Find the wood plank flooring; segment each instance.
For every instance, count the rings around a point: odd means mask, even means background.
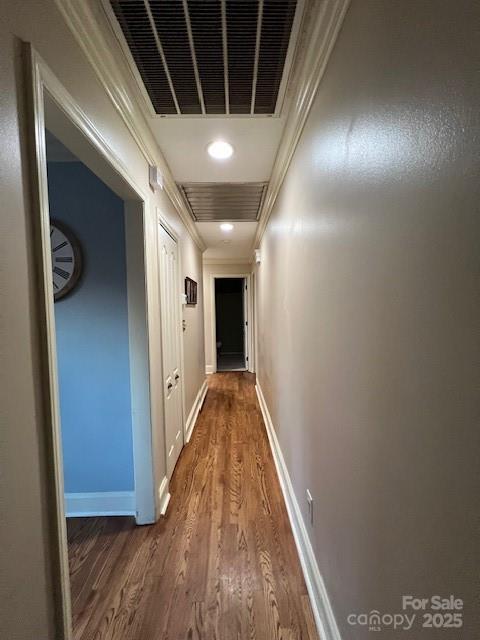
[[[68,520],[69,549],[75,640],[318,640],[310,604],[255,392],[253,374],[232,372],[209,375],[209,391],[190,443],[183,449],[171,482],[171,498],[166,517],[154,525],[137,527],[132,518],[77,518]]]

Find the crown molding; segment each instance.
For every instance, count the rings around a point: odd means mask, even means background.
[[[251,266],[251,259],[247,258],[231,258],[233,257],[225,258],[207,258],[203,257],[203,265],[240,265]]]
[[[114,33],[101,7],[96,14],[89,1],[78,2],[74,0],[55,0],[56,5],[65,21],[95,72],[104,89],[124,122],[149,165],[158,166],[164,178],[164,189],[193,240],[202,252],[207,248],[197,230],[167,163],[150,129],[142,109],[137,100],[138,89],[130,68],[122,69],[120,61],[124,57]]]
[[[319,2],[314,0],[310,11],[306,12],[304,21],[307,31],[306,38],[306,50],[296,64],[295,74],[298,78],[296,86],[293,91],[292,100],[284,130],[274,163],[270,180],[259,217],[259,222],[252,250],[258,248],[268,223],[270,216],[294,154],[335,43],[349,5],[350,0],[324,0],[319,8]]]
[[[124,58],[135,84],[136,96],[141,99],[139,103],[145,116],[153,118],[157,115],[155,111],[141,76],[127,42],[113,10],[110,0],[99,0],[108,23],[123,53]]]

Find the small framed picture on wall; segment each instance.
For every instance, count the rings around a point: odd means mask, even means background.
[[[186,301],[187,305],[197,305],[197,282],[186,276],[185,281],[185,289]]]

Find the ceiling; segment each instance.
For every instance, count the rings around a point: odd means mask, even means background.
[[[150,126],[177,182],[231,182],[268,181],[284,127],[284,116],[273,118],[185,118],[151,119]],[[228,162],[218,162],[209,157],[206,150],[209,143],[217,139],[225,139],[234,146],[234,154]]]
[[[213,189],[216,182],[223,198],[226,183],[268,183],[283,132],[289,105],[291,70],[297,47],[298,35],[306,4],[305,0],[101,0],[136,82],[149,124],[175,180],[183,193],[186,183],[208,183]],[[218,213],[217,198],[208,199],[212,204],[212,211],[202,210],[202,219],[233,220],[236,228],[227,237],[219,228],[219,222],[199,222],[184,195],[187,207],[207,248],[205,259],[250,259],[258,222],[234,222],[247,216],[239,213],[238,202],[223,214]],[[214,140],[225,140],[233,146],[234,152],[229,160],[218,161],[208,156],[207,147]]]
[[[251,222],[233,222],[234,228],[230,233],[223,233],[220,229],[219,224],[215,222],[197,222],[196,225],[208,248],[204,254],[204,259],[209,260],[217,260],[224,259],[229,262],[237,261],[242,262],[251,259],[252,244],[256,229],[258,223],[249,221]]]

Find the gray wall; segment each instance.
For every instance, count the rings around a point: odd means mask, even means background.
[[[453,594],[465,600],[464,630],[432,631],[417,629],[415,638],[478,638],[479,496],[479,383],[480,162],[479,3],[464,1],[353,0],[261,246],[262,261],[257,270],[258,281],[259,377],[306,523],[306,490],[310,488],[315,500],[315,521],[309,532],[344,640],[372,637],[370,633],[347,625],[348,613],[375,610],[394,613],[401,610],[401,595]],[[381,638],[403,638],[406,632],[382,632]]]
[[[185,277],[189,277],[197,282],[197,305],[182,305],[182,317],[185,322],[183,334],[184,352],[184,377],[186,413],[185,418],[186,420],[193,406],[199,391],[205,379],[205,352],[204,327],[203,273],[202,254],[188,236],[182,238],[180,243],[181,255],[182,287]]]

